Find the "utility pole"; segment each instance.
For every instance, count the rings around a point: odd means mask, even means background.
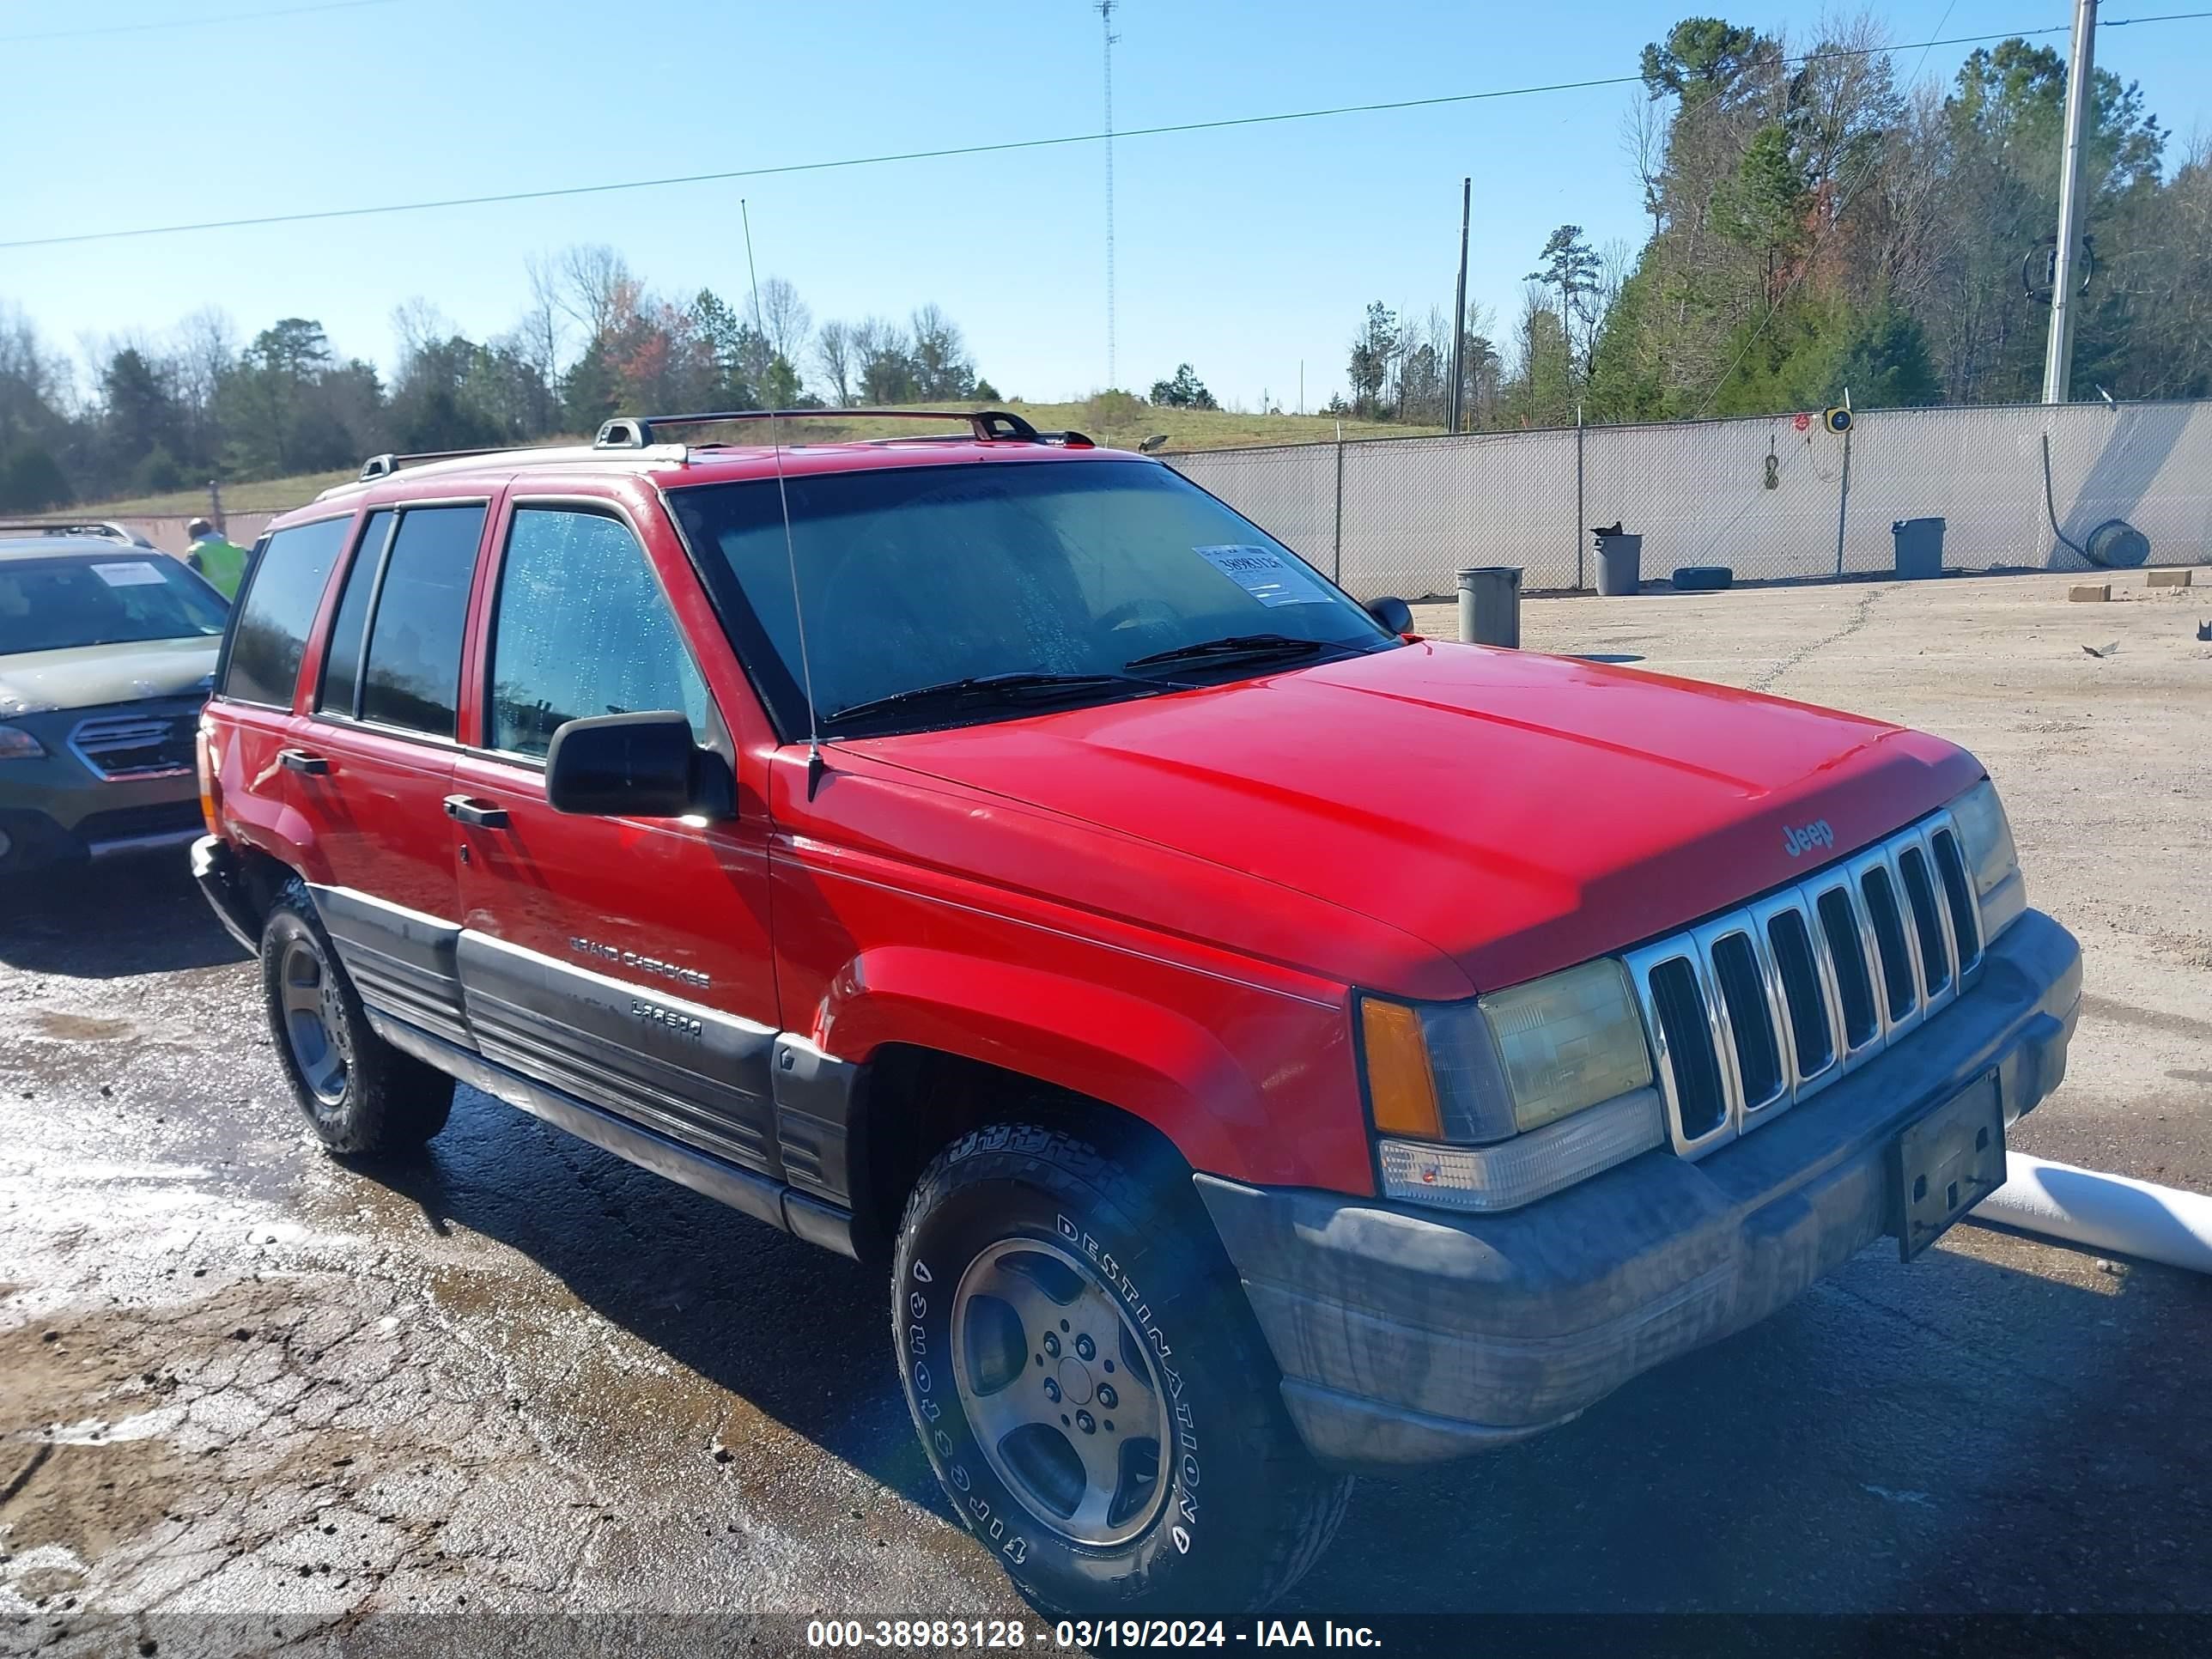
[[[1105,149],[1105,252],[1108,387],[1116,386],[1114,145],[1112,81],[1112,47],[1120,39],[1113,29],[1111,19],[1119,0],[1097,0],[1096,8],[1102,18]]]
[[[1454,313],[1454,333],[1450,364],[1450,386],[1447,404],[1448,430],[1456,434],[1462,428],[1463,395],[1463,357],[1465,340],[1465,301],[1471,196],[1471,177],[1462,177],[1462,222]]]
[[[2082,210],[2081,151],[2093,102],[2094,40],[2099,0],[2076,0],[2064,108],[2065,126],[2060,195],[2043,399],[2049,405],[2069,401],[2077,280],[2076,252],[2081,242]]]

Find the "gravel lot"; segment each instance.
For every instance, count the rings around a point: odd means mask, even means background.
[[[316,1151],[285,1095],[254,999],[258,976],[167,865],[0,892],[0,1648],[95,1654],[225,1649],[445,1651],[486,1610],[539,1619],[689,1613],[1001,1616],[1018,1610],[994,1566],[952,1523],[915,1449],[890,1363],[879,1275],[793,1243],[466,1091],[430,1157],[401,1169],[349,1170]],[[1909,1269],[1879,1245],[1766,1324],[1642,1379],[1562,1431],[1480,1462],[1360,1488],[1339,1544],[1285,1611],[1317,1618],[1401,1610],[2212,1610],[2212,1284],[1968,1226]],[[2004,790],[2035,902],[2082,939],[2088,994],[2066,1085],[2015,1136],[2021,1150],[2208,1191],[2212,1176],[2212,647],[2193,638],[2212,592],[2155,596],[2124,580],[2110,605],[2068,605],[2062,577],[1529,602],[1526,642],[1858,709],[1935,730],[1977,750]]]

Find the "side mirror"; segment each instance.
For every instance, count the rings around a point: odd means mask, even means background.
[[[730,817],[732,792],[725,786],[729,770],[720,757],[696,744],[688,717],[678,712],[659,711],[580,719],[566,722],[555,732],[546,758],[547,801],[558,812],[582,815],[669,818],[690,816]]]
[[[1412,630],[1413,621],[1410,607],[1403,599],[1391,596],[1383,596],[1368,602],[1364,609],[1393,635],[1403,635]]]

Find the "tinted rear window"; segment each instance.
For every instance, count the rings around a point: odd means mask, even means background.
[[[307,638],[330,574],[353,521],[346,516],[296,526],[273,534],[257,558],[239,605],[222,685],[224,695],[248,702],[289,708]]]
[[[375,604],[362,687],[361,718],[448,738],[454,736],[461,650],[469,598],[486,509],[480,506],[413,509],[404,513],[387,556]]]

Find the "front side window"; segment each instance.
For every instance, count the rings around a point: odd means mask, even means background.
[[[130,550],[123,556],[0,560],[0,656],[95,646],[219,636],[224,629],[228,610],[219,596],[165,555]]]
[[[495,750],[543,758],[558,726],[573,719],[673,709],[689,716],[696,742],[706,743],[709,726],[707,690],[643,550],[625,525],[614,518],[567,509],[520,507],[515,511],[501,574],[490,668],[489,744]]]
[[[257,556],[238,605],[222,688],[223,694],[246,702],[290,708],[307,641],[331,570],[346,540],[353,520],[349,516],[321,520],[274,532]]]
[[[672,507],[714,580],[727,580],[723,608],[787,740],[808,730],[791,570],[797,566],[817,711],[823,732],[856,734],[1010,717],[1063,691],[1077,700],[1107,701],[1389,647],[1396,641],[1357,604],[1273,538],[1171,471],[1150,462],[1071,459],[797,475],[789,478],[790,546],[774,480],[702,486],[671,492]]]
[[[462,642],[486,508],[474,506],[411,508],[403,512],[377,586],[362,680],[360,718],[446,738],[455,736]]]

